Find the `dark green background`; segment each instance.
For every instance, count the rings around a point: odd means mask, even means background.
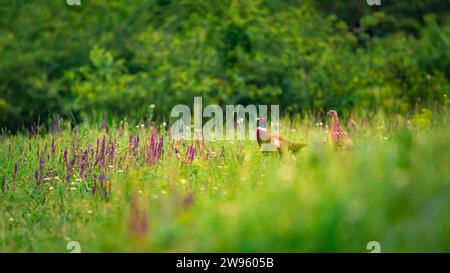
[[[407,113],[419,107],[433,107],[448,104],[449,89],[450,31],[448,1],[436,0],[417,1],[383,0],[380,7],[369,7],[365,0],[317,1],[275,0],[231,1],[164,0],[152,1],[81,1],[81,7],[70,6],[64,1],[19,1],[2,1],[0,8],[0,128],[18,129],[27,128],[36,123],[47,123],[58,114],[75,120],[98,119],[107,111],[109,120],[125,118],[136,120],[149,117],[149,104],[156,104],[153,118],[167,119],[170,109],[177,103],[193,104],[193,96],[202,95],[204,103],[233,104],[280,104],[283,113],[300,113],[336,108],[342,113],[384,111],[388,113]]]

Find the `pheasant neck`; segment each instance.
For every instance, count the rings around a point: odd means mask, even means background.
[[[266,126],[265,122],[262,122],[262,124],[258,118],[257,123],[256,136],[258,140],[262,139],[265,131],[266,131],[265,124]]]
[[[332,128],[336,128],[340,127],[339,119],[338,117],[334,117],[332,118],[332,122],[331,126]]]

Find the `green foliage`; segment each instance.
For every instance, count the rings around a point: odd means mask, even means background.
[[[335,14],[341,19],[345,21],[353,30],[363,26],[367,27],[367,22],[371,22],[370,28],[365,29],[370,35],[377,36],[385,36],[397,32],[405,32],[417,35],[420,31],[421,27],[424,22],[424,15],[429,14],[436,14],[440,23],[449,21],[448,5],[445,1],[435,0],[410,1],[396,0],[380,0],[380,6],[372,6],[368,5],[366,0],[315,0],[315,7],[327,13]]]
[[[344,112],[376,110],[405,113],[419,106],[433,107],[443,104],[443,95],[449,94],[449,36],[448,11],[441,6],[444,1],[427,1],[424,5],[405,1],[383,1],[383,5],[375,10],[362,1],[283,1],[279,0],[229,1],[133,1],[129,4],[119,0],[102,2],[85,1],[80,7],[66,5],[63,1],[12,1],[0,7],[0,126],[14,129],[40,121],[44,122],[57,113],[81,120],[107,112],[110,118],[120,119],[125,116],[136,121],[149,115],[148,104],[156,104],[155,118],[166,119],[171,108],[178,103],[192,104],[192,96],[201,95],[205,103],[230,104],[280,104],[285,114],[332,108],[338,108]]]

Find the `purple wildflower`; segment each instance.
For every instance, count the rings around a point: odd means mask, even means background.
[[[54,154],[56,150],[55,142],[53,137],[52,136],[51,150],[52,154]]]
[[[103,158],[105,154],[105,136],[103,136],[102,140],[102,144],[100,154],[101,157]]]
[[[88,150],[87,148],[83,154],[82,159],[82,161],[86,161],[88,158]]]
[[[95,174],[94,176],[92,190],[93,194],[95,194],[97,189],[97,177]]]
[[[150,145],[150,151],[149,155],[151,155],[151,157],[153,160],[156,156],[155,153],[155,137],[154,133],[151,134]]]
[[[70,176],[71,176],[70,172],[70,168],[71,167],[67,166],[66,173],[66,182],[69,183],[70,181]]]
[[[80,176],[82,176],[84,172],[85,168],[85,162],[83,161],[80,168]]]
[[[193,162],[192,161],[194,160],[196,149],[193,143],[192,145],[188,146],[186,154],[186,157],[187,161]]]
[[[133,138],[134,140],[133,134],[130,134],[129,141],[130,148],[133,142]]]
[[[135,139],[134,147],[135,151],[136,151],[139,145],[139,133]]]
[[[191,154],[191,161],[193,161],[196,153],[196,149],[197,150],[194,146]]]
[[[110,139],[108,145],[108,161],[110,165],[113,165],[114,158],[115,146],[115,141],[116,140],[112,141],[112,137],[110,133]]]
[[[73,168],[74,165],[76,160],[76,156],[74,154],[73,157],[70,163],[70,168]]]
[[[42,159],[41,158],[39,165],[39,169],[41,169],[42,170],[45,164],[45,161]]]

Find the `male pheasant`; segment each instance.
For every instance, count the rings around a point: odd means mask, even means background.
[[[331,124],[329,132],[329,140],[333,147],[341,149],[348,149],[352,148],[353,144],[352,141],[345,130],[340,126],[340,124],[337,112],[334,110],[330,110],[327,114],[331,119]]]
[[[256,133],[257,141],[259,146],[266,145],[263,149],[267,148],[266,152],[267,151],[275,151],[282,152],[283,148],[287,146],[288,149],[292,152],[296,152],[303,148],[309,144],[291,142],[286,140],[282,137],[268,131],[266,127],[267,125],[265,118],[261,115],[257,120],[257,126]]]

